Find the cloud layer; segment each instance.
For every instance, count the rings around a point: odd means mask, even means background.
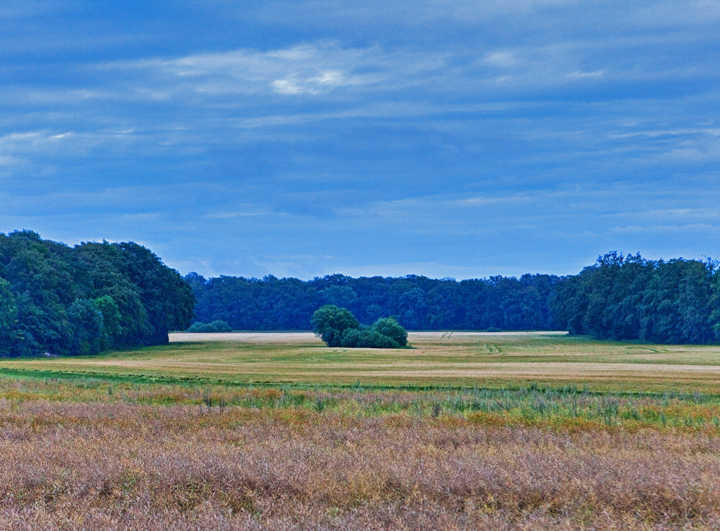
[[[611,248],[656,257],[719,255],[718,183],[720,179],[719,8],[710,2],[397,2],[176,2],[137,7],[120,4],[25,2],[22,7],[0,8],[1,44],[7,52],[0,71],[0,233],[25,227],[70,243],[87,240],[134,240],[151,246],[174,268],[208,274],[315,276],[334,272],[468,277],[541,271],[570,274]]]

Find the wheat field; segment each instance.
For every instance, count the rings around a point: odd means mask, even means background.
[[[532,382],[556,385],[588,385],[595,390],[662,391],[668,389],[717,393],[720,389],[720,346],[656,345],[621,342],[602,342],[556,333],[504,333],[416,332],[410,334],[411,349],[394,350],[326,348],[312,333],[171,334],[171,345],[129,352],[111,353],[91,357],[55,358],[24,360],[0,359],[0,370],[37,371],[71,374],[149,377],[229,383],[309,383],[349,385],[358,382],[377,385],[525,386]]]
[[[550,334],[412,333],[412,350],[328,349],[310,334],[173,335],[171,345],[86,358],[2,359],[0,368],[0,530],[216,529],[239,530],[365,530],[586,529],[651,530],[720,528],[720,394],[718,390],[718,347],[672,346],[601,342]]]

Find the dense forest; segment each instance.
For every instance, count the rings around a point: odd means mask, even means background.
[[[639,254],[626,256],[613,252],[600,257],[595,265],[586,268],[578,275],[565,278],[558,286],[550,304],[553,316],[569,333],[590,335],[599,339],[628,339],[659,343],[681,344],[688,343],[703,344],[720,340],[720,272],[715,262],[677,259],[666,261],[644,260]]]
[[[353,278],[342,275],[332,275],[307,281],[269,276],[260,279],[223,276],[207,280],[193,272],[184,278],[193,289],[197,301],[194,319],[206,323],[217,320],[225,321],[235,330],[306,330],[311,328],[310,319],[316,309],[327,304],[349,309],[362,324],[370,325],[382,317],[395,316],[402,326],[411,330],[551,330],[560,326],[552,319],[549,302],[560,278],[549,275],[524,275],[520,278],[494,277],[474,280],[432,279],[413,275],[400,278],[370,277]]]
[[[567,330],[572,334],[585,334],[601,339],[626,339],[662,343],[708,343],[720,340],[720,273],[714,262],[678,259],[652,261],[633,254],[626,256],[613,252],[598,258],[597,263],[572,276],[524,275],[519,278],[498,276],[475,280],[433,279],[414,275],[398,278],[353,278],[341,275],[332,275],[307,281],[269,276],[262,279],[223,276],[207,279],[193,272],[185,277],[197,299],[194,320],[202,322],[225,321],[234,329],[247,330],[309,329],[312,313],[322,305],[330,304],[349,309],[362,324],[369,325],[379,318],[393,316],[409,330]]]
[[[0,233],[0,355],[9,356],[50,354],[54,355],[91,354],[106,350],[167,343],[169,330],[185,329],[190,323],[194,304],[192,291],[177,272],[164,265],[156,255],[146,248],[134,243],[84,243],[73,247],[40,238],[36,232],[18,231],[5,235]]]
[[[167,343],[169,331],[186,329],[192,322],[197,330],[228,328],[238,330],[310,330],[312,313],[327,304],[350,310],[361,325],[370,325],[382,318],[394,317],[401,326],[413,330],[564,330],[601,339],[638,340],[656,343],[707,343],[720,341],[720,271],[715,262],[679,259],[650,261],[638,255],[606,254],[577,275],[559,277],[541,274],[468,280],[432,279],[423,276],[354,278],[337,274],[306,281],[268,276],[261,279],[224,276],[207,279],[193,272],[183,277],[168,267],[151,251],[135,243],[84,243],[73,247],[43,239],[32,231],[19,231],[0,235],[0,356],[91,354],[106,350]]]

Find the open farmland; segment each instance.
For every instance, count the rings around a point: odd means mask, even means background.
[[[713,394],[720,392],[720,346],[656,345],[621,342],[603,342],[556,333],[481,333],[417,332],[410,334],[411,349],[391,350],[327,348],[312,333],[172,334],[171,345],[90,357],[7,360],[0,360],[0,370],[143,378],[235,384],[354,384],[396,386],[480,386],[491,387],[526,386],[530,383],[588,386],[592,390],[629,391],[661,391],[668,390],[697,391]]]
[[[252,529],[389,529],[720,529],[720,404],[718,347],[668,346],[597,342],[554,334],[415,333],[410,336],[414,349],[392,351],[327,349],[310,334],[173,335],[171,345],[89,358],[0,360],[0,529]]]

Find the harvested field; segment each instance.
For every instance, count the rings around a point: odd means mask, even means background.
[[[412,333],[411,334],[412,350],[327,349],[311,334],[174,335],[171,345],[91,357],[0,360],[0,529],[98,530],[113,529],[326,529],[330,530],[377,529],[720,529],[720,347],[674,346],[602,342],[554,334]]]
[[[510,333],[420,332],[410,334],[412,349],[390,350],[327,348],[311,333],[172,334],[170,346],[81,358],[14,360],[0,360],[0,370],[105,376],[157,378],[241,384],[250,383],[281,384],[286,383],[351,385],[358,381],[366,385],[405,386],[483,386],[487,387],[526,386],[533,382],[556,385],[588,385],[592,390],[615,391],[635,391],[696,390],[712,394],[720,393],[720,346],[661,345],[621,342],[602,342],[556,333]]]

